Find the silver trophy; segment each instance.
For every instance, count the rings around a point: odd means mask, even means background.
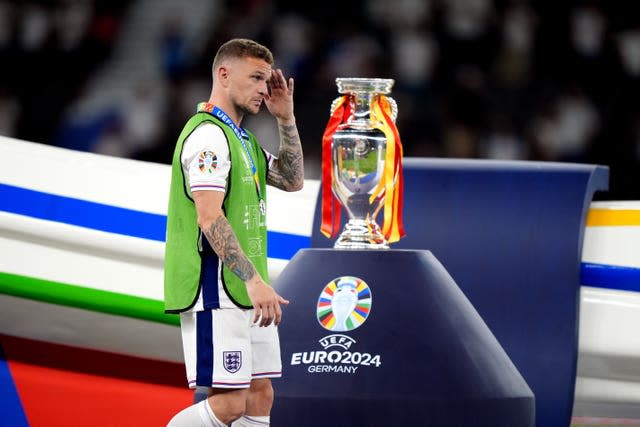
[[[351,116],[337,128],[332,140],[332,189],[336,197],[347,211],[349,219],[344,229],[334,244],[335,249],[388,249],[389,245],[375,219],[383,206],[384,190],[379,185],[384,173],[387,141],[383,132],[372,125],[370,115],[371,107],[376,97],[389,93],[394,83],[394,79],[364,78],[337,78],[338,93],[347,95],[351,106]],[[393,99],[387,97],[392,109],[391,119],[395,122],[397,114],[397,105]],[[331,108],[332,114],[341,98],[337,98],[333,103]]]

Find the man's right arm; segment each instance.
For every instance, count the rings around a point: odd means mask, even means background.
[[[268,285],[262,279],[251,262],[244,253],[236,236],[222,210],[222,205],[225,193],[217,191],[196,191],[192,193],[196,208],[199,226],[211,246],[218,256],[220,260],[246,284],[248,293],[255,310],[254,322],[260,319],[260,326],[266,326],[273,322],[277,325],[281,322],[282,313],[280,305],[289,303],[279,295]]]

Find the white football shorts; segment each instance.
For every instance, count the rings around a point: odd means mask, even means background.
[[[261,327],[252,323],[254,309],[222,308],[220,309],[180,313],[182,340],[187,378],[190,389],[199,386],[219,388],[248,388],[252,379],[280,377],[282,368],[278,332],[276,326]]]

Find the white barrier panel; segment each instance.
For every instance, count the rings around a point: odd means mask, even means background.
[[[173,361],[182,361],[177,316],[163,315],[164,228],[170,180],[170,166],[80,152],[0,137],[0,286],[0,307],[6,315],[0,319],[0,330],[6,334],[144,357]],[[267,195],[269,243],[273,249],[268,260],[270,278],[276,277],[299,247],[308,247],[319,182],[307,181],[304,189],[294,195],[269,187]]]
[[[581,291],[579,349],[574,415],[593,415],[618,417],[640,417],[640,334],[636,331],[640,320],[640,278],[637,270],[640,266],[640,202],[634,201],[619,202],[592,202],[587,220],[582,255],[583,284]]]

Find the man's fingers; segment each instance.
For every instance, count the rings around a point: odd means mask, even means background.
[[[287,305],[291,302],[290,301],[286,299],[279,295],[277,295],[279,305],[280,304]]]
[[[280,304],[276,304],[275,307],[275,318],[274,323],[277,327],[280,323],[282,318],[282,311],[280,307]]]
[[[273,89],[277,88],[278,83],[277,80],[277,76],[275,72],[276,71],[272,71],[269,81],[269,85],[271,89]]]
[[[272,71],[270,82],[273,88],[281,88],[286,86],[286,80],[285,80],[281,70],[277,69]]]
[[[254,309],[255,313],[254,316],[253,323],[261,327],[267,326],[273,322],[275,315],[273,308],[269,305],[261,305]]]
[[[273,308],[269,305],[267,305],[262,307],[261,311],[261,315],[259,325],[260,327],[264,327],[269,325],[272,323],[275,316],[273,310]]]
[[[262,315],[259,326],[263,327],[268,325],[269,321],[269,314],[268,309],[267,307],[263,307],[262,310]]]
[[[254,306],[254,315],[253,322],[254,324],[258,322],[261,316],[261,308],[260,306],[256,306],[255,308]]]
[[[281,321],[283,312],[280,306],[289,304],[289,301],[281,296],[272,288],[265,285],[264,290],[268,292],[259,297],[256,295],[253,302],[254,308],[253,324],[263,327],[272,324],[278,325]]]
[[[269,80],[269,88],[273,90],[274,89],[283,89],[293,92],[294,80],[290,77],[289,79],[285,78],[285,77],[281,69],[273,70],[271,76]]]
[[[275,311],[274,306],[270,305],[269,306],[268,311],[269,317],[268,321],[265,326],[267,326],[274,322],[276,320],[277,316],[276,309]]]

